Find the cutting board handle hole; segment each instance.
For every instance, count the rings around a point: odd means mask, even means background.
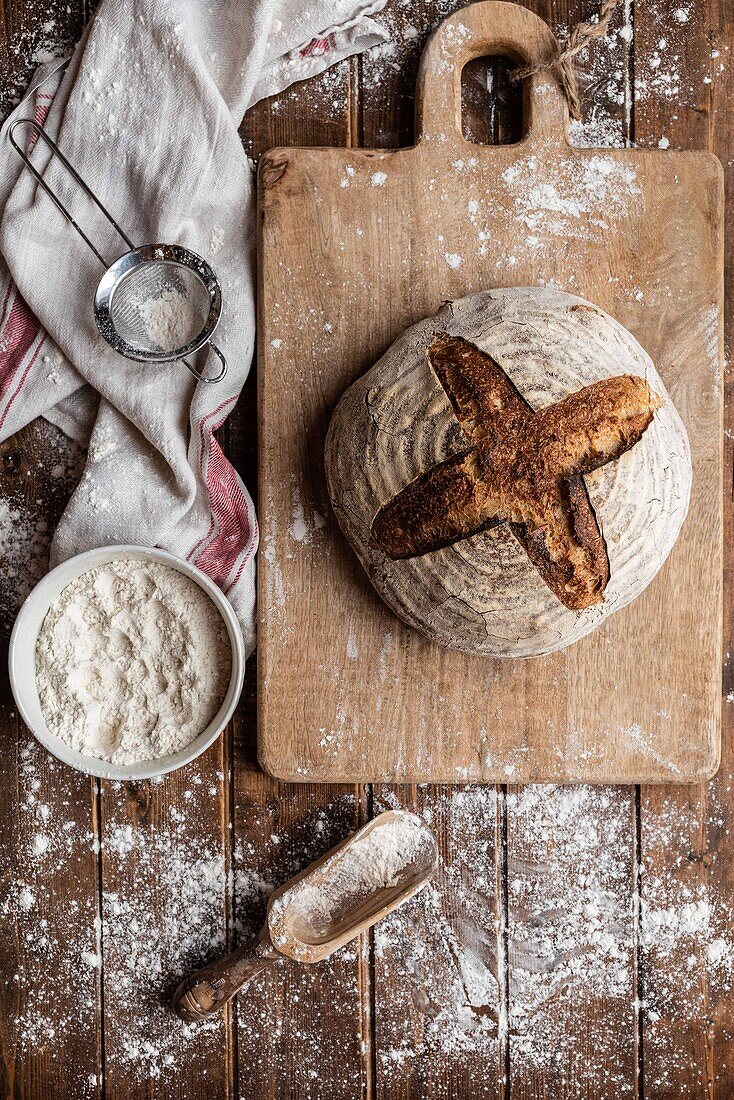
[[[475,144],[488,145],[516,144],[526,135],[523,107],[523,85],[510,81],[510,74],[516,66],[516,62],[503,56],[484,56],[472,59],[463,68],[461,76],[462,132],[464,139]]]
[[[548,24],[520,4],[487,0],[462,8],[444,21],[429,39],[421,58],[416,89],[416,144],[462,145],[469,141],[475,144],[514,144],[524,140],[545,145],[566,146],[568,112],[565,94],[556,76],[543,69],[516,88],[511,85],[508,73],[518,65],[542,65],[557,54],[558,44]],[[486,117],[480,121],[475,106],[482,79],[498,110],[485,111]],[[510,117],[519,121],[506,125]],[[467,109],[467,97],[473,107]]]

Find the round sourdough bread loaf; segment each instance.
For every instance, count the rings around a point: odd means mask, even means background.
[[[404,621],[435,642],[473,654],[500,657],[531,657],[564,648],[600,625],[606,617],[633,601],[653,579],[675,543],[688,508],[692,473],[687,433],[648,355],[627,330],[601,310],[567,293],[537,288],[514,288],[482,292],[444,305],[440,311],[403,332],[382,358],[343,395],[332,417],[324,456],[329,493],[338,522],[381,597]],[[441,331],[470,341],[497,361],[535,410],[605,377],[624,374],[641,375],[664,403],[640,441],[619,459],[584,477],[606,543],[611,575],[602,602],[580,613],[569,610],[547,587],[506,524],[417,558],[393,561],[370,543],[370,528],[377,510],[423,471],[470,445],[443,390],[426,359],[426,349]]]

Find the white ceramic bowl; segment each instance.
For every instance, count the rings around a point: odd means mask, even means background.
[[[231,605],[216,585],[196,567],[164,550],[134,546],[121,545],[98,548],[75,556],[50,571],[34,588],[25,601],[14,624],[9,647],[9,670],[11,689],[21,717],[40,743],[55,756],[78,770],[94,776],[116,780],[128,780],[150,778],[171,772],[199,756],[215,741],[233,715],[241,693],[244,678],[245,656],[241,630]],[[185,748],[171,755],[128,765],[117,765],[74,751],[50,731],[42,714],[35,678],[35,655],[37,639],[43,622],[52,603],[65,587],[84,572],[121,558],[132,558],[163,563],[191,578],[208,594],[220,612],[227,628],[232,650],[232,668],[230,682],[220,709],[211,724]]]

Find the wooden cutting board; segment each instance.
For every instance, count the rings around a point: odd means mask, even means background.
[[[545,22],[513,3],[480,3],[461,10],[443,23],[426,46],[417,82],[417,144],[403,150],[275,149],[261,159],[259,179],[260,440],[259,755],[263,768],[282,779],[311,781],[682,782],[708,778],[719,764],[722,584],[722,428],[723,174],[718,160],[704,152],[575,149],[566,142],[566,102],[553,77],[537,75],[526,93],[527,134],[520,144],[490,147],[465,142],[460,125],[460,70],[474,56],[502,54],[530,64],[552,55],[555,40]],[[380,601],[330,513],[323,467],[324,440],[332,410],[344,389],[373,363],[406,326],[436,311],[443,301],[491,287],[551,284],[597,303],[628,327],[651,355],[686,425],[692,446],[694,477],[691,510],[672,554],[645,594],[585,639],[560,653],[524,661],[473,658],[440,648],[402,624]]]

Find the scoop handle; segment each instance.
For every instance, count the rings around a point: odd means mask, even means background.
[[[233,996],[261,972],[283,958],[273,947],[266,933],[237,950],[190,975],[181,982],[174,995],[172,1002],[173,1009],[181,1018],[189,1022],[202,1020],[220,1011]]]

